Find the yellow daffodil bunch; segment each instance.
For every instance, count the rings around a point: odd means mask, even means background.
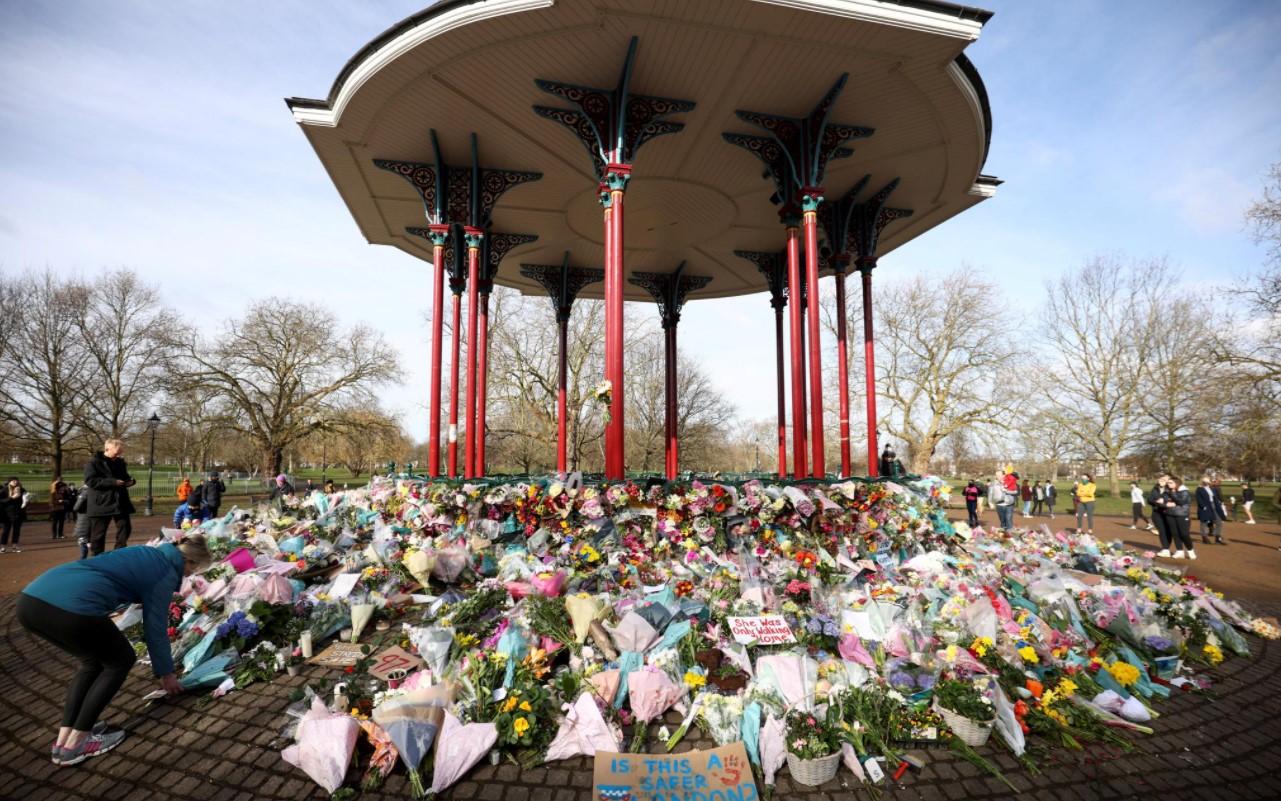
[[[1118,661],[1107,666],[1107,670],[1118,683],[1127,687],[1132,685],[1140,678],[1140,672],[1138,668],[1128,662]]]
[[[683,683],[688,687],[692,689],[697,689],[706,685],[706,677],[699,673],[691,670],[685,672],[683,679]]]
[[[1202,652],[1212,665],[1219,665],[1224,659],[1224,655],[1221,649],[1217,646],[1210,643],[1203,645]]]
[[[970,647],[978,656],[982,657],[986,655],[989,649],[995,647],[995,643],[991,638],[983,636],[984,637],[978,637],[971,643]]]

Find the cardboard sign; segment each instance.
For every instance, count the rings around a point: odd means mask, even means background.
[[[370,675],[380,680],[387,680],[392,671],[401,670],[408,672],[415,670],[423,664],[421,659],[397,646],[392,646],[375,655],[374,662],[369,671]]]
[[[323,651],[311,658],[307,663],[327,667],[344,667],[353,666],[363,657],[362,650],[363,646],[357,643],[335,642]]]
[[[728,617],[730,631],[736,642],[745,644],[770,645],[792,643],[797,642],[784,617],[776,615],[753,617]]]
[[[623,754],[598,751],[595,756],[593,781],[595,798],[605,801],[755,801],[759,798],[750,764],[742,741],[730,745],[708,750],[669,754]]]

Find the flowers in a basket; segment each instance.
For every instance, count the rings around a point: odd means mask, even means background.
[[[981,746],[986,742],[991,733],[995,717],[995,710],[992,700],[980,688],[974,679],[947,677],[939,680],[934,687],[934,706],[954,734],[964,742],[973,747]]]
[[[794,780],[808,786],[817,786],[832,780],[835,776],[840,760],[842,735],[840,729],[821,715],[811,712],[797,710],[789,713],[786,719],[786,743],[788,768]]]

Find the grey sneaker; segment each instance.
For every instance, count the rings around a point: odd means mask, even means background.
[[[125,738],[125,731],[116,731],[99,734],[92,734],[83,740],[78,748],[63,748],[59,765],[68,766],[75,765],[88,759],[102,755],[118,746]]]

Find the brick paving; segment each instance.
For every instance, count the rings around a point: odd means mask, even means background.
[[[130,736],[115,752],[73,768],[55,767],[48,758],[66,682],[75,668],[70,657],[24,632],[13,617],[13,595],[0,601],[0,798],[129,801],[157,798],[209,801],[324,798],[324,792],[301,772],[280,760],[281,734],[291,690],[326,674],[323,668],[310,667],[299,677],[281,676],[271,683],[255,685],[204,706],[190,696],[143,709],[140,698],[156,686],[146,667],[138,667],[108,711],[108,720],[127,729]],[[1025,798],[1089,801],[1156,797],[1164,801],[1281,798],[1281,678],[1281,643],[1250,638],[1252,657],[1229,660],[1209,673],[1215,683],[1210,696],[1182,695],[1160,705],[1153,736],[1139,738],[1130,754],[1094,747],[1080,753],[1055,750],[1037,775],[1027,775],[1001,748],[987,747],[980,752],[997,762]],[[590,801],[592,761],[580,758],[526,770],[510,764],[480,765],[441,798],[489,801]],[[907,801],[1015,798],[1009,788],[944,750],[916,752],[927,760],[927,766],[886,787],[885,797]],[[835,781],[814,790],[794,785],[782,771],[773,798],[818,801],[867,798],[844,769]],[[364,794],[369,799],[407,798],[409,793],[403,769],[398,768],[381,792]],[[693,730],[677,750],[711,746]],[[1254,605],[1258,613],[1279,615],[1281,602]],[[347,783],[354,786],[359,777],[353,768]]]

